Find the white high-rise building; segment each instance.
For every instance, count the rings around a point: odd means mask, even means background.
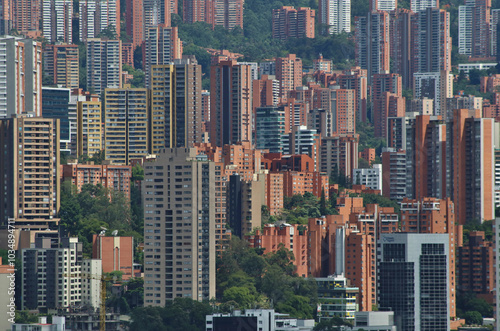
[[[329,33],[351,32],[351,0],[319,0],[319,19],[321,24],[328,25]]]
[[[426,9],[429,8],[434,8],[438,7],[438,0],[412,0],[411,3],[411,10],[416,13]]]
[[[471,55],[472,39],[472,15],[473,7],[469,6],[459,6],[459,31],[458,38],[459,54]]]
[[[178,59],[182,58],[182,44],[178,36],[178,31],[177,27],[171,27],[164,25],[160,25],[152,27],[146,29],[146,36],[144,58],[145,83],[147,88],[151,88],[151,74],[152,66],[157,65],[167,65],[173,63],[174,59]]]
[[[117,13],[117,0],[82,0],[79,5],[79,37],[81,42],[86,42],[88,38],[94,38],[98,36],[101,31],[111,26],[118,35],[120,31],[119,13]]]
[[[30,39],[24,39],[12,36],[4,36],[0,38],[0,71],[0,118],[6,118],[16,114],[30,113],[36,116],[41,116],[42,60],[42,47],[41,43]]]
[[[42,27],[44,36],[51,43],[62,42],[72,44],[72,26],[73,4],[73,0],[43,0],[42,13],[42,18],[43,22]]]
[[[372,168],[362,168],[353,170],[353,176],[352,183],[356,185],[363,185],[374,190],[380,190],[382,194],[382,164],[374,164]]]
[[[396,0],[371,0],[371,10],[376,11],[376,10],[383,11],[391,11],[395,9],[396,9]]]
[[[81,270],[82,280],[81,279],[82,287],[82,293],[81,298],[82,304],[91,306],[97,309],[100,305],[101,297],[101,288],[102,266],[102,259],[83,259]]]

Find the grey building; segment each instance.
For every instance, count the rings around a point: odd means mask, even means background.
[[[395,233],[393,234],[381,234],[378,244],[377,260],[378,270],[378,303],[381,310],[393,310],[398,331],[420,330],[445,331],[450,329],[449,292],[449,286],[448,282],[450,269],[448,265],[449,255],[449,234],[423,234]]]
[[[232,234],[241,238],[250,232],[255,228],[260,228],[262,224],[261,211],[262,205],[265,205],[265,180],[263,175],[254,174],[253,179],[246,181],[238,174],[229,175],[229,180],[227,184],[226,207],[227,205],[227,224],[231,227]]]
[[[144,301],[146,306],[164,306],[166,302],[177,297],[189,297],[195,300],[208,300],[215,296],[215,252],[216,248],[215,225],[215,163],[209,161],[205,155],[196,155],[196,149],[175,148],[164,150],[144,164],[145,174],[143,185],[145,257],[144,255],[145,268]]]
[[[353,326],[352,331],[358,331],[362,330],[369,331],[396,331],[397,329],[394,323],[394,312],[390,311],[360,311],[355,313],[354,328]]]

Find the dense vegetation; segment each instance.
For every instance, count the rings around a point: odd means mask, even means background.
[[[281,313],[286,313],[298,318],[312,318],[317,301],[317,287],[315,281],[311,279],[300,277],[295,273],[294,258],[293,253],[281,246],[277,252],[263,254],[262,250],[249,248],[246,242],[233,237],[228,249],[217,259],[217,300],[220,304],[219,309],[225,312],[232,309],[257,308],[274,308]]]
[[[123,193],[107,189],[99,184],[94,186],[90,184],[83,185],[81,191],[77,192],[76,187],[72,185],[70,181],[64,181],[62,185],[61,194],[61,206],[59,212],[61,223],[67,234],[79,237],[79,241],[83,243],[84,256],[90,256],[92,245],[92,235],[99,234],[102,228],[106,228],[109,234],[114,230],[118,230],[119,236],[134,236],[134,243],[143,242],[143,220],[142,209],[140,206],[140,194],[134,186],[131,190],[131,196],[132,208],[130,203]]]
[[[213,310],[212,306],[207,302],[201,302],[195,301],[189,298],[176,298],[172,301],[169,301],[165,307],[145,307],[134,309],[131,314],[132,323],[130,325],[130,331],[141,331],[145,330],[166,331],[188,330],[195,331],[201,331],[205,330],[205,316],[211,314]]]

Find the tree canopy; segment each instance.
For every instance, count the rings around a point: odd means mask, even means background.
[[[317,288],[315,280],[297,276],[293,263],[294,257],[292,252],[282,246],[275,252],[262,255],[262,251],[250,248],[247,243],[237,238],[233,237],[227,250],[223,252],[217,260],[217,298],[220,310],[227,312],[233,309],[258,308],[273,308],[281,313],[286,313],[293,317],[300,318],[312,318],[317,301]]]
[[[200,302],[187,298],[176,298],[172,301],[168,301],[164,307],[142,307],[132,310],[131,317],[130,331],[156,330],[157,331],[173,331],[182,330],[201,331],[205,330],[205,316],[210,314],[214,311],[208,302]]]
[[[92,234],[98,234],[105,227],[108,231],[119,230],[119,235],[132,235],[136,242],[142,242],[143,234],[142,215],[133,215],[128,198],[122,192],[106,189],[100,184],[96,185],[88,184],[83,185],[80,192],[77,192],[76,187],[72,185],[70,181],[66,181],[62,183],[61,196],[61,206],[59,210],[59,216],[61,219],[61,224],[70,235],[74,236],[78,236],[84,247],[84,254],[88,256],[91,252]]]

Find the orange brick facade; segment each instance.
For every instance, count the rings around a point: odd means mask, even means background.
[[[93,247],[92,258],[102,260],[102,273],[109,273],[115,271],[122,271],[123,273],[122,279],[127,280],[134,276],[133,273],[133,237],[106,237],[95,234],[93,236]]]
[[[296,267],[296,272],[299,276],[304,277],[308,276],[307,267],[307,244],[308,240],[307,233],[307,226],[295,224],[293,225],[285,224],[278,226],[270,224],[266,224],[262,230],[257,230],[256,234],[248,238],[252,247],[264,248],[265,249],[264,253],[276,252],[280,247],[282,245],[293,253],[295,259],[294,264]]]
[[[95,185],[100,184],[104,187],[116,191],[123,192],[126,197],[130,200],[130,184],[132,173],[132,166],[105,165],[68,164],[70,165],[61,165],[62,170],[61,172],[63,180],[71,180],[72,184],[76,186],[79,192],[84,184],[89,184]]]

